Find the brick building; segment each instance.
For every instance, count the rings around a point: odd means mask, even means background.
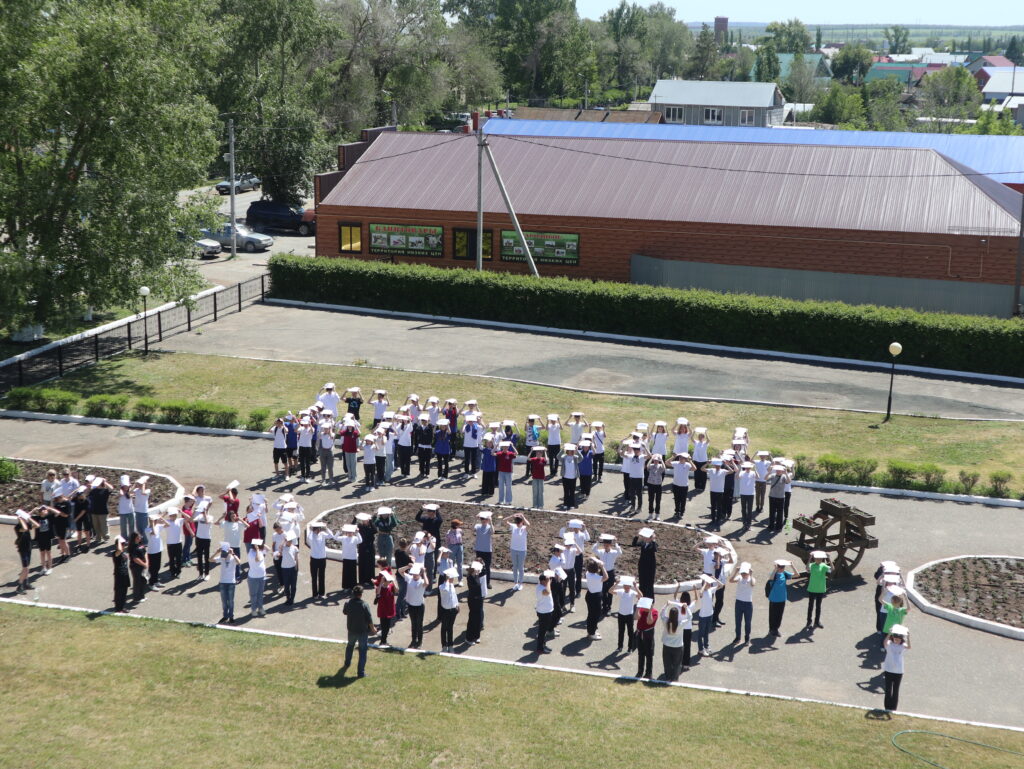
[[[1004,315],[1010,311],[1022,195],[933,151],[925,149],[488,136],[489,142],[541,274],[710,288],[804,298],[808,297]],[[474,267],[476,234],[476,139],[471,135],[381,133],[318,203],[317,254],[426,263],[451,267]],[[525,259],[494,180],[484,174],[484,269],[526,272]]]

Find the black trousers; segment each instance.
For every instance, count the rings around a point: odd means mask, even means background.
[[[602,613],[607,614],[611,611],[612,599],[611,589],[615,583],[615,569],[607,571],[608,578],[603,582],[602,593]]]
[[[410,473],[413,446],[408,446],[396,445],[396,456],[400,474],[407,475]]]
[[[581,475],[579,478],[579,484],[580,492],[583,497],[588,497],[591,492],[594,475]]]
[[[468,616],[466,632],[466,640],[471,642],[479,640],[483,623],[483,598],[473,598],[468,600]]]
[[[355,586],[358,582],[357,577],[358,561],[354,559],[344,559],[342,562],[342,590],[348,590]]]
[[[600,482],[603,476],[605,460],[605,452],[594,453],[594,476],[595,482]]]
[[[559,614],[556,608],[556,611],[544,613],[537,612],[537,634],[536,651],[539,653],[543,652],[548,634],[555,628]]]
[[[325,597],[325,584],[326,558],[316,558],[310,557],[310,572],[312,587],[312,597]]]
[[[587,615],[586,622],[588,635],[593,635],[597,633],[598,626],[602,613],[602,593],[587,591],[586,595]]]
[[[156,585],[159,581],[159,574],[162,561],[162,553],[157,553],[155,554],[149,554],[149,585],[151,586]]]
[[[492,496],[496,488],[498,474],[496,469],[492,471],[484,471],[481,473],[482,477],[481,496]]]
[[[415,606],[413,605],[407,605],[411,627],[411,645],[418,646],[422,644],[423,634],[424,605]]]
[[[440,609],[441,636],[441,643],[443,647],[449,647],[454,646],[454,625],[458,612],[458,608],[452,609]]]
[[[561,617],[565,610],[566,594],[566,582],[557,579],[549,582],[555,608],[555,612],[556,617]]]
[[[769,601],[769,631],[774,632],[779,631],[786,606],[786,601]]]
[[[210,570],[209,560],[211,539],[207,538],[202,538],[196,537],[195,540],[197,570],[200,576],[208,575]]]
[[[707,481],[707,474],[704,469],[707,463],[706,461],[702,462],[695,461],[694,480],[694,487],[696,492],[700,493],[705,490]]]
[[[628,477],[628,485],[627,500],[631,506],[635,506],[639,510],[643,505],[643,493],[644,483],[643,478]]]
[[[447,478],[449,475],[450,454],[436,454],[436,462],[438,477]]]
[[[717,521],[723,516],[722,505],[724,493],[722,492],[711,491],[709,492],[711,513],[711,521]]]
[[[749,526],[753,519],[753,513],[754,495],[740,495],[742,523]]]
[[[304,477],[310,477],[312,474],[311,467],[314,448],[311,446],[307,447],[301,445],[298,449],[299,455],[300,475]]]
[[[649,515],[653,515],[660,516],[663,488],[661,484],[655,484],[647,483]]]
[[[394,617],[380,617],[378,620],[378,625],[380,633],[380,642],[385,645],[387,644],[389,632],[394,622]]]
[[[649,572],[645,570],[638,572],[638,585],[641,595],[645,597],[654,597],[654,586],[655,574],[653,569]]]
[[[375,456],[375,481],[376,485],[384,484],[386,465],[386,456]]]
[[[478,471],[479,463],[479,447],[464,447],[463,473],[474,474]]]
[[[617,648],[621,649],[623,647],[624,635],[628,646],[628,650],[631,654],[635,649],[634,616],[631,614],[625,616],[620,614],[618,617],[618,635]]]
[[[683,646],[682,665],[684,668],[689,667],[691,660],[692,629],[684,629],[683,634]]]
[[[168,566],[172,576],[176,577],[180,575],[182,567],[182,548],[183,546],[181,542],[167,545],[168,557]]]
[[[663,644],[662,653],[664,670],[666,679],[670,681],[674,681],[678,679],[682,667],[683,647],[671,647]]]
[[[492,551],[474,551],[476,556],[480,560],[484,567],[481,573],[481,578],[485,577],[490,585],[491,571]]]
[[[146,588],[146,581],[144,568],[133,563],[130,568],[132,581],[132,596],[134,600],[139,600],[145,596]]]
[[[814,612],[814,620],[815,624],[820,623],[822,601],[824,597],[824,593],[809,593],[807,595],[808,600],[807,613],[807,624],[810,625],[812,621],[812,609]]]
[[[725,592],[726,592],[724,587],[723,587],[715,591],[713,614],[713,618],[716,623],[720,622],[720,616],[724,603]]]
[[[578,598],[582,592],[583,572],[583,554],[578,554],[574,561],[574,568],[573,572],[574,582],[574,586],[572,595],[576,598]]]
[[[576,499],[575,499],[577,480],[576,478],[568,478],[562,477],[563,495],[563,506],[567,509],[572,509],[576,507]]]
[[[884,710],[893,711],[898,709],[899,691],[903,674],[897,673],[884,672]]]
[[[636,633],[636,647],[638,655],[638,665],[636,677],[652,677],[653,661],[655,637],[655,631],[653,627],[645,630],[638,630]]]
[[[114,573],[114,607],[116,611],[121,611],[125,608],[130,579],[128,571],[122,571]]]
[[[420,476],[429,474],[429,470],[430,462],[433,452],[430,447],[421,447],[423,446],[417,448],[417,454],[419,466],[419,472]]]
[[[550,471],[550,477],[554,477],[558,475],[559,469],[557,460],[561,449],[561,444],[549,444],[547,447],[547,454]]]
[[[784,508],[785,500],[781,497],[773,497],[769,496],[769,513],[768,528],[772,530],[781,530],[784,522]]]
[[[688,497],[688,486],[679,486],[672,484],[675,515],[680,518],[685,514],[686,505]]]

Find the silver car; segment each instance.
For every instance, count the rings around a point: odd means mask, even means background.
[[[261,180],[255,175],[251,173],[236,174],[234,186],[236,194],[251,190],[255,190],[259,188],[261,184]],[[215,184],[215,189],[220,195],[230,195],[232,184],[230,180],[226,179]]]
[[[218,255],[222,252],[222,246],[218,241],[208,238],[202,238],[194,242],[196,254],[199,258],[214,257]]]
[[[267,250],[273,245],[274,239],[270,236],[255,232],[243,225],[237,225],[233,226],[226,222],[220,230],[202,230],[204,236],[213,239],[222,245],[227,251],[231,246],[233,230],[238,248],[250,253],[260,250]]]

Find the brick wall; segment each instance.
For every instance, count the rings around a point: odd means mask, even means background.
[[[540,274],[621,281],[630,281],[630,256],[636,254],[668,259],[911,278],[923,278],[1005,284],[1013,284],[1018,239],[1011,237],[982,237],[974,235],[895,233],[791,228],[753,227],[700,223],[611,220],[570,217],[521,216],[523,230],[579,234],[579,266],[538,264]],[[398,262],[417,262],[449,267],[472,267],[473,262],[453,259],[453,229],[476,227],[475,213],[427,212],[416,210],[319,207],[316,252],[319,256],[338,256],[338,222],[362,223],[363,258],[370,258],[368,223],[433,225],[444,227],[444,258],[395,257]],[[529,272],[526,263],[500,261],[499,230],[513,229],[508,215],[484,214],[485,228],[492,230],[494,258],[487,268],[522,273]]]

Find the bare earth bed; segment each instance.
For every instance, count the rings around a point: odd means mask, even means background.
[[[84,477],[91,474],[100,476],[108,480],[115,488],[108,501],[108,509],[111,516],[117,516],[117,498],[116,489],[120,475],[127,472],[133,480],[139,475],[136,470],[97,467],[85,465],[36,462],[38,461],[15,460],[20,472],[17,479],[9,483],[0,484],[0,512],[11,515],[19,508],[28,510],[42,503],[40,484],[45,478],[48,469],[54,469],[59,473],[64,466],[70,467],[77,478],[84,483]],[[149,486],[151,491],[152,506],[173,498],[176,492],[175,486],[163,476],[151,475]]]
[[[917,573],[914,586],[929,601],[939,606],[983,619],[1024,629],[1024,560],[993,558],[962,558],[940,563]]]
[[[701,558],[694,545],[700,543],[705,535],[697,530],[656,523],[650,524],[604,517],[512,508],[491,508],[455,502],[439,502],[443,520],[442,533],[448,530],[452,519],[457,518],[463,522],[466,564],[472,560],[474,537],[473,527],[481,510],[491,509],[494,514],[493,568],[510,571],[509,542],[509,527],[500,520],[516,512],[522,512],[530,523],[526,569],[532,573],[546,567],[551,544],[562,541],[557,532],[572,518],[581,518],[586,524],[593,541],[602,533],[614,534],[624,549],[616,566],[618,573],[636,575],[639,548],[632,546],[634,535],[646,524],[656,530],[659,547],[657,555],[657,583],[696,578],[701,570]],[[401,535],[410,538],[421,528],[414,517],[425,501],[409,499],[382,503],[376,502],[358,504],[328,513],[324,518],[329,528],[336,531],[344,524],[353,522],[353,516],[359,512],[373,513],[382,504],[392,505],[401,523],[395,533],[396,542]]]

